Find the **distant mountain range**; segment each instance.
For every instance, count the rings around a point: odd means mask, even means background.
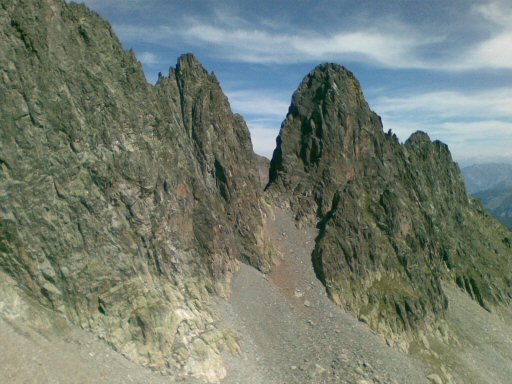
[[[463,168],[462,172],[468,192],[476,198],[480,200],[485,207],[498,219],[510,228],[512,228],[512,165],[501,163],[489,163],[487,164],[477,164]]]
[[[512,229],[512,187],[507,189],[494,189],[478,192],[473,196],[481,201],[484,206],[499,220]]]
[[[462,172],[468,192],[471,194],[494,189],[501,189],[512,188],[512,165],[503,163],[488,163],[484,164],[476,164],[462,168]]]

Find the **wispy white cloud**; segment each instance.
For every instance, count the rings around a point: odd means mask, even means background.
[[[233,111],[243,115],[250,130],[254,151],[259,154],[270,158],[275,147],[275,140],[278,134],[281,123],[287,113],[290,101],[290,96],[286,96],[282,93],[272,89],[260,90],[230,90],[226,91],[229,100]]]
[[[279,130],[262,127],[258,126],[250,125],[251,139],[253,146],[254,151],[259,154],[268,158],[271,158],[276,145],[276,137],[278,136]]]
[[[487,68],[492,69],[512,69],[512,29],[506,30],[476,45],[466,57],[459,61],[452,64],[451,67],[455,70],[459,69],[464,70],[479,69],[483,69]]]
[[[463,92],[448,90],[443,90],[429,93],[404,95],[393,97],[388,96],[377,98],[373,106],[377,113],[381,113],[385,129],[391,128],[403,141],[417,130],[428,132],[433,139],[438,139],[448,144],[453,154],[456,159],[475,158],[490,158],[498,154],[505,157],[512,157],[512,95],[512,89],[506,88],[496,88],[479,91]]]
[[[244,90],[229,90],[225,91],[226,94],[234,111],[245,116],[256,115],[261,119],[282,120],[286,115],[290,102],[290,96],[285,96],[274,90],[254,90],[246,89]]]
[[[512,88],[495,88],[481,91],[469,92],[463,92],[451,90],[444,90],[414,95],[404,95],[392,97],[388,96],[384,96],[377,99],[375,105],[376,110],[384,115],[395,116],[395,117],[412,115],[412,116],[439,120],[452,118],[465,119],[476,119],[480,120],[484,118],[507,118],[512,119]]]
[[[155,26],[120,23],[114,23],[113,27],[117,35],[124,41],[135,42],[150,43],[166,45],[165,43],[168,37],[175,37],[179,35],[178,31],[165,25]]]
[[[283,25],[268,19],[250,21],[230,12],[216,11],[207,21],[194,17],[184,17],[180,20],[174,20],[173,25],[141,26],[125,24],[114,24],[115,30],[124,40],[141,41],[170,45],[185,42],[189,45],[204,48],[210,48],[210,54],[230,61],[266,64],[285,64],[301,62],[340,61],[362,62],[377,66],[400,69],[407,68],[453,71],[464,71],[480,69],[512,69],[512,8],[504,2],[495,1],[473,8],[473,12],[483,21],[487,23],[489,31],[487,36],[479,41],[474,41],[456,49],[436,50],[451,39],[443,32],[433,30],[426,32],[398,20],[393,20],[388,17],[362,28],[340,29],[329,33],[325,33]]]
[[[492,24],[506,28],[512,28],[512,7],[509,1],[491,1],[486,3],[474,6],[472,10],[491,22]]]
[[[137,54],[138,61],[139,60],[142,64],[153,65],[160,63],[160,61],[158,58],[158,56],[150,52],[143,52],[139,54]]]
[[[476,161],[491,158],[499,157],[512,159],[512,123],[510,122],[495,120],[487,120],[472,122],[459,122],[419,123],[413,120],[404,120],[396,121],[383,117],[384,126],[391,128],[403,140],[407,139],[414,132],[420,130],[427,132],[432,139],[440,140],[449,145],[451,151],[456,161],[463,161],[470,158]]]
[[[497,69],[512,69],[512,7],[510,1],[490,1],[490,2],[473,7],[473,12],[478,15],[487,22],[488,36],[468,47],[462,54],[446,63],[446,68],[453,70]]]
[[[146,48],[164,57],[166,47],[176,51],[185,49],[200,53],[202,57],[222,63],[227,61],[254,64],[277,64],[283,68],[288,64],[321,62],[326,61],[361,63],[371,67],[424,70],[423,74],[442,71],[463,76],[479,76],[483,73],[497,75],[512,70],[512,8],[510,0],[493,0],[461,11],[461,19],[475,21],[475,28],[457,23],[448,28],[435,23],[420,26],[398,19],[399,15],[384,15],[380,18],[358,22],[343,22],[323,28],[309,27],[281,19],[242,16],[224,8],[204,15],[183,12],[169,23],[148,25],[138,20],[131,24],[114,24],[114,30],[127,44],[150,43],[152,48]],[[504,87],[470,92],[462,91],[464,86],[458,81],[459,91],[447,88],[432,92],[406,95],[387,90],[388,97],[374,98],[375,111],[382,115],[386,127],[392,128],[403,139],[416,130],[425,130],[434,138],[440,139],[449,144],[455,156],[488,156],[500,153],[511,156],[512,140],[512,91]],[[287,111],[291,92],[283,94],[270,90],[247,90],[242,82],[226,92],[234,110],[245,117],[251,130],[255,151],[269,156],[274,148],[279,126]],[[159,58],[146,53],[138,56],[146,64],[157,63]],[[260,87],[274,87],[263,80]],[[391,72],[399,77],[400,71]],[[485,82],[473,86],[483,87]]]
[[[217,10],[207,21],[196,17],[186,16],[182,18],[181,23],[177,20],[171,25],[152,25],[114,24],[114,28],[122,40],[173,45],[177,43],[200,47],[210,47],[212,55],[232,61],[265,64],[287,64],[301,62],[338,61],[351,60],[359,62],[368,62],[380,66],[395,68],[425,67],[427,65],[417,58],[417,50],[428,45],[439,43],[444,38],[418,34],[414,29],[396,20],[388,20],[380,26],[374,23],[372,27],[334,31],[330,33],[322,33],[312,30],[302,29],[269,19],[250,21],[229,12]]]
[[[79,0],[75,2],[84,4],[93,9],[101,9],[107,7],[115,7],[116,10],[121,11],[132,11],[141,9],[141,7],[147,7],[148,3],[148,0],[125,0],[121,1],[117,0]],[[70,2],[74,0],[66,0],[66,2]]]
[[[401,68],[415,66],[420,68],[423,64],[414,57],[413,50],[432,41],[427,39],[421,41],[412,37],[413,33],[403,34],[373,30],[359,30],[347,32],[341,32],[325,35],[307,31],[293,35],[281,32],[271,32],[261,29],[232,29],[197,23],[183,32],[184,36],[191,41],[213,44],[222,48],[217,54],[226,55],[230,60],[246,62],[283,64],[297,62],[350,59],[356,61],[365,61],[388,67]]]

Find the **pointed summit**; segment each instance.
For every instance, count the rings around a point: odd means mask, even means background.
[[[303,80],[301,84],[293,96],[292,103],[292,107],[300,108],[299,113],[303,112],[307,113],[307,108],[311,109],[315,103],[315,107],[333,105],[349,113],[351,109],[362,107],[368,108],[362,91],[359,82],[355,77],[352,72],[340,65],[331,63],[324,63],[314,68]]]
[[[180,64],[187,64],[198,65],[202,67],[202,65],[192,52],[188,52],[179,56],[177,62],[179,67]]]
[[[178,59],[176,67],[176,71],[180,73],[190,72],[201,73],[208,75],[208,73],[206,70],[195,56],[195,55],[191,53],[182,54]]]
[[[417,131],[412,134],[411,135],[407,141],[410,145],[425,143],[431,143],[431,141],[429,135],[425,132],[421,131]]]
[[[318,66],[306,76],[293,96],[289,112],[282,126],[271,163],[270,174],[270,184],[289,187],[293,189],[299,185],[305,194],[315,193],[310,187],[314,189],[317,182],[326,183],[343,183],[355,173],[346,168],[352,168],[353,161],[362,158],[363,154],[376,158],[382,157],[381,143],[384,139],[380,118],[371,111],[365,100],[359,82],[349,70],[337,64],[323,64]],[[319,208],[324,214],[330,206],[331,195],[328,201],[322,201]],[[312,182],[308,188],[301,181],[307,173],[311,178]],[[323,173],[326,168],[337,171],[324,180]]]
[[[213,292],[221,293],[228,289],[229,278],[242,258],[261,268],[268,267],[268,248],[264,249],[259,184],[248,129],[241,117],[233,114],[218,83],[191,54],[183,55],[168,77],[160,76],[155,86],[148,85],[141,67],[132,52],[124,52],[108,24],[84,6],[57,0],[19,2],[9,0],[0,4],[0,67],[16,70],[0,80],[0,95],[11,101],[0,103],[0,142],[13,145],[0,145],[0,282],[7,273],[34,300],[66,317],[72,322],[92,331],[130,359],[149,367],[220,380],[225,371],[221,363],[217,341],[196,350],[195,343],[207,331],[211,336],[215,326],[206,303]],[[184,328],[179,324],[190,321]]]
[[[436,328],[447,311],[447,303],[443,289],[443,282],[455,283],[486,309],[510,300],[512,290],[509,283],[512,277],[508,263],[510,249],[502,240],[508,237],[507,232],[468,201],[459,169],[453,161],[446,145],[438,141],[432,142],[426,133],[418,132],[412,135],[405,145],[401,145],[395,135],[384,133],[380,118],[371,110],[365,100],[358,81],[351,72],[336,64],[322,64],[308,74],[294,94],[288,115],[282,125],[271,164],[268,191],[291,206],[298,220],[315,223],[319,230],[312,258],[317,275],[324,284],[332,300],[354,312],[374,329],[384,334],[390,343],[398,342],[403,347],[419,332]]]

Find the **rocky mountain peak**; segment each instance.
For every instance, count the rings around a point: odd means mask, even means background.
[[[358,81],[350,71],[337,64],[322,64],[308,74],[294,94],[288,115],[283,123],[277,142],[277,146],[271,162],[269,190],[295,190],[298,195],[317,196],[312,199],[314,206],[304,205],[296,201],[298,216],[325,215],[331,207],[336,185],[343,184],[361,174],[360,169],[364,161],[382,162],[382,147],[385,140],[379,116],[371,111],[365,100]]]
[[[193,53],[185,53],[178,57],[176,68],[179,71],[190,69],[198,69],[203,72],[208,73],[207,72],[199,61],[195,56]]]
[[[418,145],[429,145],[431,144],[431,140],[429,136],[426,132],[420,131],[416,131],[407,139],[406,144],[411,146]]]
[[[182,55],[178,58],[177,63],[175,69],[171,68],[170,72],[171,72],[177,77],[178,81],[193,83],[196,83],[208,80],[216,80],[214,76],[210,75],[207,71],[195,56],[191,53],[187,53]]]
[[[425,157],[427,153],[436,152],[440,155],[442,154],[443,160],[447,161],[446,165],[451,165],[453,162],[448,146],[444,143],[438,140],[432,141],[426,132],[421,131],[417,131],[408,138],[404,144],[405,148],[418,154],[423,154]]]
[[[324,63],[314,68],[304,79],[293,96],[292,103],[292,107],[300,108],[299,113],[308,113],[307,109],[313,108],[312,102],[314,102],[316,107],[324,107],[330,105],[334,105],[343,112],[364,105],[365,101],[359,82],[349,70],[340,65],[332,63]]]
[[[404,346],[402,336],[434,327],[443,319],[448,306],[442,288],[442,280],[453,280],[486,309],[511,300],[510,271],[506,267],[511,250],[501,239],[509,237],[504,228],[492,222],[469,202],[458,167],[453,161],[446,145],[438,141],[432,142],[425,132],[416,132],[402,146],[395,135],[384,133],[381,120],[369,107],[353,74],[338,65],[322,64],[306,76],[294,95],[288,116],[282,125],[270,169],[270,180],[267,190],[291,206],[298,220],[316,223],[320,231],[313,254],[315,270],[335,302],[353,311],[373,328],[385,334],[388,339]],[[487,263],[491,259],[502,266],[499,273]],[[486,238],[496,244],[495,251],[489,251]],[[485,221],[489,227],[481,226]]]
[[[215,327],[208,303],[211,294],[227,295],[229,278],[242,259],[261,269],[268,269],[271,255],[262,233],[261,192],[248,129],[243,119],[233,113],[216,79],[205,70],[193,55],[183,55],[169,77],[161,77],[156,86],[147,84],[140,64],[131,52],[124,51],[108,24],[84,6],[53,0],[20,3],[10,0],[0,5],[0,67],[8,69],[0,79],[0,93],[10,102],[0,103],[0,162],[7,171],[0,174],[0,275],[7,275],[33,300],[60,313],[71,322],[92,331],[131,359],[154,368],[206,376],[222,375],[223,369],[219,354],[221,344],[232,337]]]

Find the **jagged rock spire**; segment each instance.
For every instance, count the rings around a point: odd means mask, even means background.
[[[290,203],[298,219],[316,222],[320,231],[312,257],[316,271],[334,301],[348,308],[394,342],[436,326],[443,318],[447,308],[441,282],[448,281],[455,282],[486,309],[511,300],[512,289],[509,284],[512,272],[509,267],[512,250],[503,240],[511,236],[506,230],[483,213],[480,207],[468,199],[459,170],[445,144],[431,141],[426,133],[416,132],[402,146],[394,134],[384,134],[381,119],[368,107],[359,84],[351,72],[336,64],[322,64],[308,74],[294,94],[288,115],[282,125],[270,169],[269,193]]]

